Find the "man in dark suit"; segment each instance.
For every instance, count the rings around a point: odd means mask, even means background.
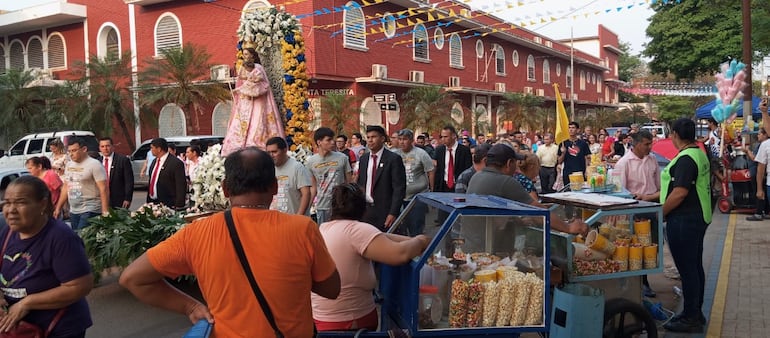
[[[109,204],[111,208],[129,208],[132,202],[134,179],[131,163],[128,157],[115,153],[113,149],[113,140],[109,137],[103,137],[99,139],[100,160],[105,168],[107,176],[107,186],[109,193]]]
[[[436,169],[434,177],[434,191],[441,192],[454,192],[455,184],[460,174],[468,168],[472,166],[472,156],[469,148],[457,142],[458,138],[457,132],[453,126],[447,125],[440,131],[440,137],[442,144],[435,148]]]
[[[391,226],[399,214],[406,189],[406,176],[402,158],[398,155],[384,148],[386,133],[382,126],[367,126],[366,131],[367,146],[370,150],[359,159],[359,172],[357,182],[360,188],[364,190],[367,202],[366,210],[362,221],[371,224],[384,231]]]
[[[151,151],[155,158],[151,164],[150,175],[147,198],[147,203],[161,203],[169,207],[176,209],[183,209],[185,204],[186,182],[184,167],[184,163],[175,156],[168,154],[168,142],[163,138],[157,138],[152,140],[151,145]]]

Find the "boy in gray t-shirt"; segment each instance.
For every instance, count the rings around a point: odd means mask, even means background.
[[[330,128],[322,127],[315,131],[314,136],[318,152],[307,159],[306,166],[310,172],[313,183],[311,187],[311,197],[316,210],[317,222],[319,225],[329,220],[331,207],[332,191],[335,186],[348,182],[352,182],[352,170],[347,156],[341,153],[333,151],[334,147],[334,133]]]

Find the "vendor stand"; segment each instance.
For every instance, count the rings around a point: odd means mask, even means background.
[[[649,274],[662,272],[663,248],[662,208],[660,204],[603,194],[579,192],[566,192],[543,195],[543,203],[553,203],[552,210],[566,219],[581,218],[588,224],[591,230],[586,238],[558,232],[551,232],[551,261],[564,272],[564,280],[568,283],[579,283],[603,291],[605,301],[602,337],[625,337],[646,332],[648,337],[658,337],[655,322],[642,304],[642,293],[641,276]],[[554,316],[558,319],[560,310],[557,305]],[[559,322],[552,324],[552,337],[555,329]]]

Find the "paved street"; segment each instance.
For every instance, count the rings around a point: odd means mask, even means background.
[[[696,335],[666,333],[662,328],[658,332],[664,337],[765,337],[770,330],[770,291],[764,285],[770,278],[770,226],[770,220],[759,222],[745,221],[745,214],[724,215],[717,212],[705,238],[704,264],[707,276],[704,313],[709,320],[707,333]],[[94,325],[88,332],[88,337],[181,337],[190,325],[185,317],[143,305],[116,283],[117,271],[113,271],[88,297],[94,319]],[[653,301],[662,302],[665,308],[675,310],[679,303],[673,292],[673,286],[680,285],[678,280],[666,278],[663,273],[649,276],[651,285],[658,295]],[[137,191],[134,195],[133,210],[145,202],[146,191]],[[674,265],[666,251],[666,267]]]

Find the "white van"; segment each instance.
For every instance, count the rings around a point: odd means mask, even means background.
[[[654,129],[656,133],[656,137],[660,139],[664,139],[668,137],[668,132],[667,128],[663,125],[657,124],[648,124],[641,127],[642,129],[652,133],[653,128]]]
[[[27,159],[34,156],[52,156],[48,145],[54,140],[59,138],[65,146],[65,151],[70,138],[75,137],[79,137],[83,139],[90,154],[98,153],[98,140],[92,132],[86,131],[59,131],[57,132],[51,132],[31,134],[24,136],[13,145],[0,160],[0,168],[24,168]]]

